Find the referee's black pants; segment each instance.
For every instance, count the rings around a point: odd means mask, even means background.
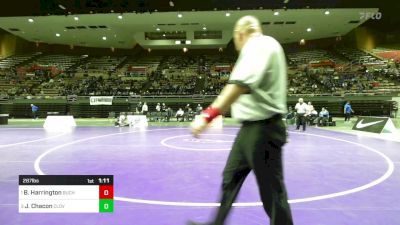
[[[290,207],[287,201],[288,199],[283,177],[282,148],[286,141],[286,128],[280,115],[267,120],[251,122],[244,122],[236,138],[224,170],[223,174],[222,195],[221,204],[216,215],[213,225],[223,225],[232,206],[245,179],[251,170],[254,170],[264,209],[269,216],[271,225],[293,225]]]
[[[305,114],[298,113],[297,116],[296,127],[297,131],[300,127],[300,123],[302,126],[303,131],[307,130],[306,129],[306,119]]]
[[[350,121],[351,115],[350,113],[345,113],[345,120],[343,121]]]

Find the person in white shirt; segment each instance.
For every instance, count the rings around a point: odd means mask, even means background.
[[[129,124],[128,119],[126,113],[121,113],[121,114],[118,119],[115,123],[115,127],[119,127],[128,126]]]
[[[176,112],[176,115],[177,121],[181,121],[182,123],[184,116],[183,118],[184,114],[184,110],[183,112],[182,108],[178,108],[180,109]]]
[[[313,114],[311,113],[315,110],[314,107],[311,102],[308,102],[307,107],[306,114],[307,116]]]
[[[297,117],[296,124],[296,130],[299,130],[301,124],[303,127],[303,131],[307,130],[306,129],[306,122],[305,117],[307,112],[308,106],[304,101],[303,98],[299,98],[298,101],[298,102],[295,106],[296,113]]]
[[[148,111],[148,106],[146,102],[145,101],[142,107],[142,110],[141,111],[143,115],[147,115]]]
[[[156,111],[159,112],[161,111],[161,107],[160,103],[157,103],[156,107]]]
[[[239,55],[228,82],[214,102],[197,117],[191,125],[192,133],[196,138],[206,128],[209,123],[219,115],[231,109],[232,115],[235,119],[239,120],[242,124],[231,150],[223,173],[221,203],[213,220],[209,225],[224,225],[227,217],[240,189],[248,174],[253,170],[257,181],[264,210],[270,219],[270,225],[293,225],[292,217],[283,176],[283,146],[287,141],[286,127],[281,118],[287,113],[287,71],[286,58],[280,43],[270,36],[263,35],[260,21],[253,16],[244,16],[237,21],[233,33],[234,45]],[[188,225],[199,225],[199,223],[189,222]]]
[[[311,102],[308,102],[306,113],[306,120],[309,125],[313,125],[314,123],[313,121],[318,117],[318,113],[315,109]]]

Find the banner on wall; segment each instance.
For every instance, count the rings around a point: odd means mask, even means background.
[[[90,97],[90,105],[112,105],[113,97],[114,96],[94,96]]]

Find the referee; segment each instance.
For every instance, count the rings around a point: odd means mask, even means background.
[[[306,129],[306,114],[308,109],[308,105],[305,103],[304,102],[303,98],[299,98],[298,102],[295,107],[297,118],[296,125],[296,130],[299,130],[301,124],[303,128],[303,131],[307,130]]]
[[[281,46],[273,37],[263,36],[259,20],[252,16],[245,16],[238,20],[234,29],[234,43],[236,48],[240,53],[227,85],[223,89],[219,96],[191,125],[192,133],[197,137],[215,117],[225,112],[231,107],[233,117],[241,121],[242,125],[234,143],[223,173],[221,204],[213,221],[208,225],[223,225],[243,183],[252,169],[255,174],[264,209],[269,216],[271,225],[293,225],[290,207],[287,201],[287,194],[283,176],[282,147],[286,141],[286,129],[281,116],[287,112],[286,99],[287,76],[285,55]],[[198,225],[199,223],[189,222],[190,225]]]

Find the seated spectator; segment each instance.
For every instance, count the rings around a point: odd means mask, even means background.
[[[187,104],[184,109],[185,109],[186,112],[188,112],[190,107],[190,104]]]
[[[306,120],[309,125],[313,125],[313,121],[318,117],[318,114],[311,102],[308,102],[308,104],[306,110]]]
[[[128,126],[129,124],[127,116],[125,113],[121,113],[120,117],[119,117],[115,123],[115,127],[121,127]]]
[[[148,106],[146,102],[145,101],[142,107],[141,113],[144,115],[147,115],[148,111]]]
[[[317,126],[326,126],[329,119],[329,113],[326,109],[326,108],[323,107],[320,112],[319,115],[319,116],[317,120]],[[322,124],[321,122],[322,120]]]
[[[192,121],[194,118],[195,114],[191,107],[190,106],[185,114],[185,117],[187,121]]]
[[[184,118],[184,112],[181,107],[180,109],[179,107],[179,109],[176,113],[175,117],[177,118],[177,121],[183,122]]]
[[[309,125],[313,125],[315,124],[314,122],[316,118],[317,120],[318,114],[318,113],[314,108],[308,116],[307,115],[307,120],[309,124]]]
[[[168,122],[170,121],[170,117],[171,118],[173,113],[171,108],[169,106],[165,111],[165,121]]]
[[[196,108],[196,115],[200,115],[203,109],[203,108],[199,103]]]

